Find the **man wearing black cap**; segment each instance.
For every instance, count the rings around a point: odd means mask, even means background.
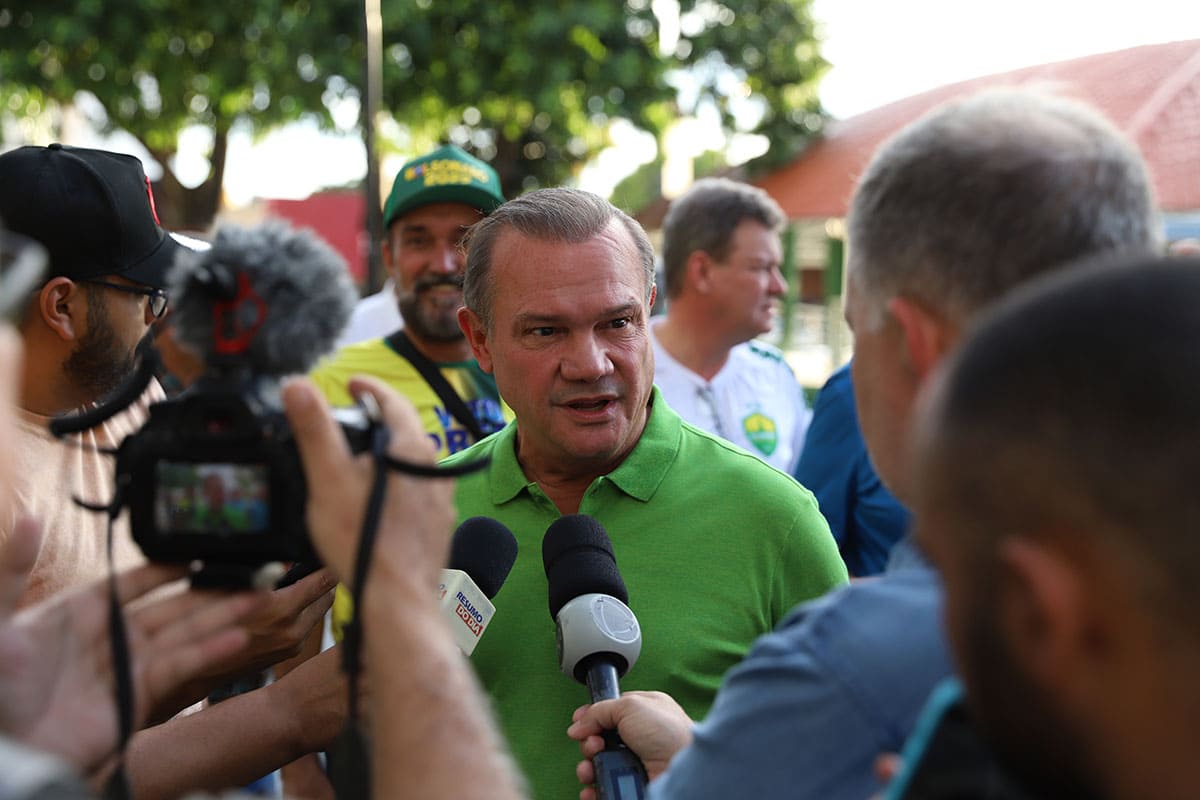
[[[159,226],[149,182],[135,156],[57,145],[23,147],[0,156],[0,221],[9,229],[39,241],[50,254],[48,278],[31,297],[20,330],[26,350],[21,378],[19,434],[14,453],[19,463],[15,488],[20,508],[43,519],[48,531],[23,604],[100,577],[106,573],[107,516],[79,509],[72,498],[103,502],[113,493],[112,459],[100,450],[114,447],[144,422],[147,406],[163,396],[156,384],[136,404],[79,438],[76,446],[65,446],[52,438],[46,430],[50,417],[91,405],[115,387],[133,368],[135,350],[154,320],[166,313],[165,275],[181,245]],[[143,561],[121,520],[112,544],[115,564],[120,569]],[[0,520],[0,539],[7,539],[13,520]]]
[[[105,454],[144,424],[148,406],[164,397],[155,381],[133,405],[97,426],[62,443],[46,430],[51,417],[96,403],[131,372],[137,346],[147,335],[152,322],[166,313],[165,277],[182,245],[159,226],[149,182],[138,159],[130,155],[57,145],[23,147],[0,156],[0,218],[8,229],[39,241],[49,253],[47,279],[29,298],[20,326],[25,351],[18,402],[18,433],[12,451],[17,464],[13,489],[16,511],[42,519],[46,533],[22,605],[95,580],[108,574],[108,515],[81,509],[74,499],[106,503],[115,492],[113,456]],[[329,607],[331,583],[323,571],[273,595],[270,606],[254,624],[248,658],[263,666],[290,655]],[[118,570],[144,562],[124,515],[115,521],[112,539],[113,564]],[[0,543],[8,539],[15,519],[0,516]]]
[[[136,348],[167,309],[166,275],[182,245],[160,227],[149,182],[138,159],[129,155],[57,145],[23,147],[0,156],[0,218],[6,228],[41,242],[50,255],[46,281],[30,297],[19,327],[25,349],[14,447],[13,512],[0,516],[0,545],[11,537],[17,513],[42,519],[45,536],[20,606],[107,576],[108,515],[80,509],[73,498],[106,503],[114,492],[114,459],[105,453],[141,427],[151,405],[165,396],[154,381],[138,401],[106,422],[63,443],[46,430],[51,417],[96,403],[131,372]],[[344,701],[337,689],[337,663],[327,658],[261,690],[137,734],[129,747],[129,775],[140,798],[170,797],[197,787],[217,788],[245,783],[302,754],[326,747],[336,732]],[[254,615],[242,622],[251,642],[237,657],[219,665],[174,700],[185,706],[234,674],[257,671],[293,654],[331,605],[333,583],[323,569],[263,599]],[[144,562],[123,515],[113,524],[113,565],[119,570]]]

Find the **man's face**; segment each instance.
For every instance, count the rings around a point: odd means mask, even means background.
[[[495,375],[500,393],[517,417],[519,457],[526,469],[603,473],[621,462],[638,441],[646,421],[654,367],[647,326],[649,312],[644,271],[629,233],[615,220],[602,234],[582,244],[530,239],[510,229],[500,234],[493,248],[490,280],[494,288],[491,330],[484,330],[466,309],[462,316],[479,365]]]
[[[854,277],[851,263],[851,278],[847,282],[845,301],[845,318],[855,336],[854,351],[851,372],[860,427],[873,465],[883,482],[902,503],[907,503],[909,476],[909,430],[911,423],[912,409],[917,387],[903,371],[903,335],[895,321],[888,314],[882,324],[877,325],[865,296]]]
[[[482,217],[479,211],[461,203],[435,203],[411,210],[395,220],[389,228],[382,252],[384,263],[395,283],[399,309],[406,327],[419,338],[441,342],[460,340],[463,336],[457,321],[457,309],[462,306],[462,284],[465,261],[460,245],[467,229]]]
[[[86,327],[62,367],[72,381],[92,401],[98,400],[111,391],[134,370],[136,363],[136,350],[142,339],[148,335],[153,317],[146,297],[92,284],[78,284],[86,294],[87,319]],[[133,286],[138,285],[118,276],[105,276],[102,280]]]
[[[786,293],[787,285],[780,271],[782,252],[779,234],[753,219],[745,219],[737,226],[731,239],[727,257],[722,262],[714,262],[715,267],[711,273],[715,298],[721,303],[723,323],[743,342],[770,332],[778,306],[778,300]]]
[[[943,462],[933,463],[923,447],[916,460],[913,497],[914,529],[918,543],[939,572],[943,590],[945,627],[966,689],[971,713],[1006,768],[1040,797],[1099,797],[1093,778],[1097,771],[1086,765],[1082,733],[1061,709],[1054,692],[1043,686],[1021,663],[1007,637],[1014,626],[1003,623],[1011,608],[1028,608],[1028,599],[1014,596],[1023,590],[1023,582],[1005,579],[993,548],[969,542],[990,520],[974,519],[945,487],[944,470],[957,468]]]

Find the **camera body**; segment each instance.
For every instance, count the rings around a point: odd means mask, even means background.
[[[304,473],[292,432],[282,411],[277,382],[269,379],[205,377],[176,397],[151,405],[145,426],[122,442],[116,456],[118,494],[129,508],[132,536],[149,560],[160,562],[202,562],[210,571],[253,569],[270,562],[320,563],[309,540],[305,518],[307,495]],[[337,411],[353,452],[368,450],[375,422],[363,407]]]

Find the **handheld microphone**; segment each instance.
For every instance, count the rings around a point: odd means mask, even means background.
[[[465,520],[453,534],[448,568],[443,570],[438,589],[442,612],[451,627],[455,642],[464,655],[470,656],[495,613],[495,608],[491,602],[505,581],[515,562],[518,546],[514,535],[506,526],[494,519],[480,516]]]
[[[588,686],[592,702],[620,697],[618,681],[636,661],[641,649],[641,633],[636,617],[627,605],[628,593],[618,570],[609,537],[599,522],[585,514],[563,516],[549,526],[543,540],[543,561],[549,587],[549,610],[557,625],[557,643],[560,668],[567,675]],[[621,741],[615,729],[604,733],[605,749],[593,758],[596,786],[600,800],[642,800],[648,779],[640,759]]]

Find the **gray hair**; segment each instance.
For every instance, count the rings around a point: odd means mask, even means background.
[[[877,152],[857,186],[848,219],[849,277],[867,300],[871,326],[881,323],[883,306],[890,297],[903,295],[922,302],[958,322],[1030,277],[1096,253],[1157,250],[1160,235],[1151,182],[1137,149],[1098,111],[1077,101],[1030,89],[991,89],[943,106],[898,133]]]
[[[698,181],[684,194],[671,203],[663,223],[662,253],[667,293],[670,298],[676,297],[683,291],[686,262],[694,251],[703,251],[717,261],[722,261],[727,257],[734,231],[745,219],[751,219],[774,231],[781,230],[787,218],[777,203],[763,189],[725,178],[706,178]]]
[[[585,191],[566,188],[549,188],[530,192],[505,203],[471,228],[463,245],[467,250],[464,284],[464,303],[489,330],[495,288],[490,279],[492,253],[496,241],[504,230],[512,229],[529,238],[574,244],[586,242],[603,233],[615,219],[627,230],[636,248],[645,276],[645,301],[649,303],[654,285],[654,250],[646,234],[637,222],[603,198]]]

